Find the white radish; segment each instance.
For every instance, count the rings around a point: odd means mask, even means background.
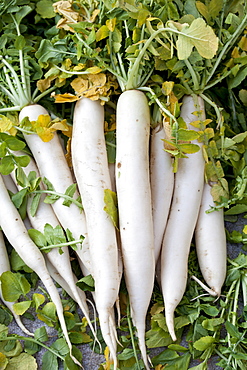
[[[116,184],[118,203],[121,244],[123,259],[125,281],[129,296],[131,312],[133,323],[137,330],[137,334],[139,341],[139,346],[146,369],[149,369],[149,365],[146,352],[145,339],[146,316],[154,285],[155,266],[152,209],[150,179],[149,164],[150,114],[147,98],[143,92],[136,90],[127,90],[121,94],[117,103],[116,144]]]
[[[178,165],[178,169],[175,175],[175,180],[173,197],[170,211],[162,245],[161,258],[161,281],[163,298],[164,298],[166,322],[168,329],[174,342],[176,338],[174,327],[174,311],[181,300],[185,291],[187,282],[188,258],[190,246],[198,216],[204,184],[204,172],[205,164],[201,148],[199,152],[188,154],[188,158],[180,158]],[[181,116],[187,124],[189,129],[195,129],[189,123],[199,119],[193,112],[202,110],[200,119],[205,120],[203,99],[195,97],[196,103],[193,96],[185,96],[182,103]]]
[[[70,351],[70,355],[74,362],[81,366],[80,362],[72,355],[72,345],[70,341],[64,317],[63,312],[63,308],[60,297],[46,266],[44,258],[41,252],[38,248],[32,241],[29,236],[26,228],[17,210],[11,200],[1,176],[0,177],[0,202],[1,206],[0,219],[0,225],[5,235],[10,243],[27,266],[33,270],[39,277],[43,283],[56,307],[56,310],[64,336],[68,345]]]
[[[209,213],[206,213],[214,204],[211,192],[211,186],[207,183],[205,183],[203,193],[199,214],[195,230],[195,243],[198,260],[201,272],[206,283],[213,292],[214,295],[220,296],[222,287],[226,277],[227,257],[227,249],[225,228],[224,221],[224,212],[223,208],[214,211]]]
[[[72,174],[65,157],[61,143],[57,134],[55,133],[53,138],[48,142],[43,142],[37,134],[24,134],[25,140],[33,155],[41,176],[47,178],[52,184],[57,192],[64,194],[68,187],[73,184],[73,179]],[[68,207],[63,205],[64,199],[61,198],[51,205],[60,223],[64,229],[69,229],[75,239],[79,239],[81,235],[85,236],[83,244],[87,243],[87,237],[85,217],[84,212],[79,209],[78,206],[73,203]],[[30,121],[36,121],[40,115],[48,114],[47,110],[39,104],[24,106],[19,115],[20,122],[23,118],[28,117]],[[82,249],[78,247],[76,252],[80,260],[80,264],[83,274],[87,276],[88,272],[82,261],[83,256]],[[78,197],[80,193],[76,192],[74,198]]]
[[[172,163],[172,158],[170,154],[164,150],[164,145],[165,133],[164,129],[158,126],[152,130],[151,136],[150,153],[150,176],[151,184],[152,206],[153,214],[154,236],[154,240],[155,262],[158,263],[163,237],[168,217],[173,192],[174,182],[174,173]]]
[[[3,235],[3,234],[0,230],[0,277],[4,272],[11,271],[11,269],[10,265],[7,251]],[[12,313],[17,324],[24,333],[30,336],[34,336],[34,334],[29,331],[24,325],[21,320],[20,316],[15,313],[13,306],[15,302],[10,302],[5,300],[2,294],[1,289],[1,284],[0,286],[0,297],[4,304],[11,312]]]
[[[67,284],[69,285],[75,299],[85,316],[95,336],[94,329],[90,322],[88,306],[87,306],[85,293],[82,290],[79,294],[80,289],[76,285],[74,280],[74,276],[72,272],[71,264],[70,259],[69,250],[67,246],[62,246],[62,255],[57,248],[52,248],[46,255],[48,260],[53,264],[60,275],[66,278]],[[40,203],[34,216],[31,213],[31,208],[32,196],[28,198],[27,211],[28,216],[31,224],[33,228],[41,232],[44,232],[44,228],[46,224],[50,224],[54,228],[60,224],[50,204],[44,203],[45,194],[42,194]],[[39,171],[34,160],[31,157],[28,166],[22,168],[27,177],[31,170],[35,172],[37,177],[39,177]],[[13,172],[12,173],[12,178],[19,190],[23,188],[17,184],[17,181]],[[18,155],[22,155],[22,153],[16,151],[15,154]],[[40,185],[43,189],[42,183]]]
[[[114,364],[114,370],[117,366],[116,349],[116,328],[112,318],[113,308],[118,297],[120,281],[118,262],[118,250],[115,227],[110,217],[104,209],[105,205],[104,198],[106,189],[111,189],[111,182],[108,164],[105,139],[104,134],[104,108],[99,101],[93,101],[87,98],[83,98],[76,102],[73,119],[73,124],[71,148],[73,168],[81,196],[84,210],[86,217],[89,246],[93,275],[95,282],[95,291],[94,295],[103,337],[110,351]]]

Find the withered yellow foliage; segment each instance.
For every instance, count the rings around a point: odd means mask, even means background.
[[[98,74],[93,73],[93,74],[80,75],[74,79],[71,83],[71,85],[75,92],[75,95],[69,93],[59,94],[55,94],[51,95],[54,97],[56,103],[73,102],[83,97],[89,98],[93,100],[101,100],[101,103],[104,104],[104,102],[101,98],[103,97],[106,98],[111,95],[112,89],[116,90],[118,86],[116,79],[110,75],[107,75],[103,73],[96,73]]]
[[[82,19],[79,13],[73,9],[72,4],[73,6],[73,1],[71,0],[62,0],[53,4],[54,11],[59,14],[63,17],[58,22],[56,26],[58,28],[62,28],[66,30],[74,32],[73,28],[68,25],[76,23],[78,22],[82,20]]]

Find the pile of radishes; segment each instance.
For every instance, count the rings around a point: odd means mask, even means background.
[[[118,301],[120,282],[123,274],[128,292],[133,323],[136,328],[143,360],[148,370],[149,366],[145,345],[146,316],[153,290],[155,278],[157,278],[164,297],[166,322],[172,339],[177,340],[174,328],[174,310],[181,300],[185,291],[187,282],[187,265],[191,242],[194,234],[199,263],[210,294],[219,296],[226,272],[226,241],[222,210],[206,213],[213,203],[210,191],[210,185],[204,182],[204,160],[201,149],[197,152],[180,159],[177,172],[173,173],[172,156],[164,150],[164,141],[165,136],[163,128],[150,131],[150,113],[147,98],[143,92],[136,90],[130,90],[121,94],[117,102],[116,119],[116,153],[115,176],[111,177],[108,163],[104,133],[104,106],[98,101],[82,98],[75,103],[71,147],[73,167],[71,171],[66,161],[64,150],[57,133],[50,142],[43,142],[37,134],[24,134],[25,140],[33,155],[32,166],[28,166],[24,171],[36,170],[42,177],[46,177],[53,185],[57,192],[62,193],[72,184],[74,174],[82,200],[83,212],[75,204],[65,207],[61,198],[51,205],[41,202],[34,218],[29,214],[30,223],[34,228],[42,230],[46,222],[53,225],[61,224],[64,229],[68,228],[76,239],[82,234],[85,238],[83,244],[76,251],[83,275],[91,274],[94,278],[95,286],[94,298],[103,337],[108,347],[116,370],[117,366],[117,338],[115,310]],[[9,197],[5,185],[1,182],[1,197],[2,211],[0,217],[0,223],[7,238],[27,265],[35,271],[44,283],[56,305],[60,321],[66,337],[66,328],[58,295],[48,271],[69,292],[79,305],[90,322],[84,293],[76,287],[69,259],[68,249],[64,247],[62,255],[55,248],[44,257],[31,240],[26,229]],[[200,120],[206,118],[202,99],[191,96],[184,96],[180,114],[188,126],[196,118],[194,112],[201,112]],[[109,215],[105,210],[104,191],[116,189],[118,205],[119,231],[114,225]],[[41,105],[27,105],[20,113],[19,120],[27,116],[31,122],[37,119],[40,114],[49,114]]]
[[[148,82],[153,70],[145,71],[146,61],[150,58],[149,49],[156,55],[152,43],[157,37],[157,44],[167,47],[169,38],[172,52],[173,38],[180,37],[175,45],[188,56],[177,60],[188,68],[192,83],[185,82],[186,92],[179,103],[180,118],[188,126],[184,130],[199,131],[193,121],[204,122],[207,117],[204,102],[213,104],[199,88],[200,77],[196,67],[194,71],[189,59],[191,50],[198,47],[198,61],[206,59],[205,66],[216,53],[218,40],[200,16],[196,25],[179,24],[170,20],[164,28],[161,21],[152,29],[153,18],[146,15],[147,31],[144,22],[140,36],[147,37],[147,41],[139,41],[132,45],[136,59],[129,53],[126,58],[132,68],[128,69],[121,63],[121,55],[116,53],[119,63],[114,71],[115,60],[111,54],[110,65],[105,67],[106,73],[113,71],[114,84],[121,74],[126,77],[118,80],[121,91],[114,96],[114,103],[109,106],[116,108],[116,153],[114,171],[108,160],[105,134],[106,104],[111,98],[110,94],[97,100],[86,97],[72,97],[76,102],[73,108],[71,147],[72,166],[69,165],[59,132],[54,132],[51,141],[44,141],[37,134],[23,130],[22,137],[31,153],[30,163],[22,168],[27,176],[32,172],[51,183],[56,193],[62,195],[75,183],[78,189],[73,194],[74,201],[81,198],[82,208],[73,202],[67,207],[62,196],[49,205],[42,196],[35,215],[29,210],[33,197],[31,193],[27,209],[28,220],[22,220],[8,193],[9,187],[14,185],[13,192],[23,189],[15,173],[11,173],[12,185],[6,181],[11,179],[0,175],[0,224],[4,235],[28,267],[38,274],[55,305],[62,330],[69,347],[71,356],[78,366],[82,366],[72,353],[72,348],[60,298],[54,280],[75,300],[85,316],[96,340],[98,335],[91,321],[85,293],[78,286],[76,277],[71,267],[69,243],[61,249],[53,248],[47,253],[41,252],[27,232],[30,227],[42,232],[48,223],[54,228],[59,224],[64,230],[68,229],[78,243],[75,253],[83,276],[92,275],[95,289],[92,293],[103,338],[109,350],[114,370],[118,368],[118,325],[121,314],[119,304],[120,285],[123,279],[127,289],[131,316],[136,332],[144,366],[147,370],[152,366],[147,354],[145,342],[146,320],[155,282],[159,285],[163,296],[166,324],[173,342],[177,340],[174,325],[175,311],[185,293],[188,275],[188,258],[192,241],[195,245],[199,264],[204,281],[199,280],[197,276],[192,276],[208,293],[216,298],[220,297],[226,274],[226,239],[223,208],[211,209],[214,205],[210,184],[205,175],[205,156],[202,137],[185,144],[197,144],[198,150],[177,158],[165,145],[169,141],[163,120],[165,107],[161,107],[160,122],[153,128],[150,106],[160,101],[148,86],[131,85],[133,81]],[[49,108],[38,104],[38,99],[31,96],[30,80],[24,75],[27,69],[23,52],[19,49],[20,69],[22,73],[18,76],[8,59],[2,57],[9,89],[2,90],[14,105],[2,112],[19,111],[19,124],[24,121],[37,122],[38,118],[52,115]],[[10,269],[3,238],[0,244],[0,274]],[[117,200],[115,204],[118,222],[114,222],[107,209],[106,198],[110,194]],[[86,67],[82,74],[91,76],[97,75],[101,69],[96,65],[103,62],[99,54],[90,73]],[[52,66],[57,74],[64,73],[68,79],[78,72]],[[209,30],[208,39],[195,34],[200,27]],[[80,39],[81,34],[74,31],[75,38],[88,51],[91,47]],[[188,49],[182,49],[181,40],[191,39]],[[215,73],[223,54],[222,50],[212,69]],[[113,20],[109,27],[106,33],[115,32]],[[31,336],[21,322],[19,316],[15,316],[23,330]],[[212,49],[209,57],[205,46],[208,42]],[[40,187],[44,192],[48,190],[41,180]],[[20,96],[25,98],[25,104],[19,104]],[[229,43],[223,51],[228,51]],[[139,55],[134,47],[139,47]],[[220,110],[215,107],[216,115]],[[83,236],[83,244],[79,242]]]

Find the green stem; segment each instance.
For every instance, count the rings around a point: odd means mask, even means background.
[[[61,248],[65,246],[68,246],[76,244],[82,244],[83,240],[81,239],[77,239],[79,240],[75,240],[70,242],[55,244],[39,248],[41,250],[48,250],[54,248]]]
[[[167,109],[165,107],[162,103],[156,96],[156,95],[153,90],[149,87],[139,87],[138,90],[145,92],[149,92],[154,98],[154,99],[156,103],[165,114],[166,115],[173,120],[176,124],[178,127],[178,123],[176,117]]]
[[[30,81],[28,84],[27,79],[27,77],[25,72],[24,61],[23,51],[21,48],[19,51],[19,57],[20,69],[22,85],[23,94],[25,95],[26,99],[30,101],[31,100],[30,91],[28,86],[30,85]],[[21,35],[18,23],[16,21],[15,17],[11,14],[13,20],[15,24],[17,32],[17,35],[19,36]]]
[[[130,305],[128,302],[127,309],[127,319],[130,335],[131,339],[132,347],[136,361],[137,370],[141,370],[139,362],[137,353],[135,344],[133,328],[130,313]]]
[[[17,335],[13,336],[9,336],[2,338],[0,338],[0,341],[13,340],[20,340],[32,342],[37,344],[41,346],[49,351],[59,358],[63,361],[65,361],[65,358],[57,352],[51,347],[47,346],[41,342],[33,338],[25,337]]]
[[[217,68],[221,62],[223,57],[225,56],[228,51],[228,47],[229,48],[233,45],[235,41],[244,29],[246,27],[247,15],[247,14],[246,14],[239,25],[236,30],[231,36],[231,37],[226,43],[222,49],[208,77],[206,81],[206,85],[208,83],[215,74],[215,72]]]
[[[35,97],[36,91],[35,89],[35,91],[32,98],[32,102],[34,103],[38,103],[39,100],[48,94],[52,92],[58,87],[55,86],[54,86],[50,87],[50,88],[46,90],[42,93]]]
[[[76,205],[81,209],[83,209],[83,208],[82,204],[73,198],[62,193],[58,193],[58,192],[47,189],[48,190],[36,190],[31,193],[38,194],[44,193],[47,194],[55,195],[70,201]]]
[[[223,123],[222,116],[220,110],[220,109],[215,102],[214,102],[204,94],[202,93],[200,93],[199,96],[210,105],[213,107],[216,113],[217,119],[218,122],[217,127],[221,127]]]
[[[191,64],[188,59],[185,59],[184,62],[188,69],[191,75],[194,86],[194,90],[197,91],[199,90],[199,81],[194,69],[193,68]]]
[[[153,32],[150,37],[146,40],[144,45],[140,51],[140,52],[134,62],[129,74],[128,79],[126,86],[126,90],[130,89],[137,88],[136,83],[136,79],[138,76],[138,71],[141,64],[142,58],[143,58],[145,53],[153,40],[161,33],[165,32],[169,32],[182,35],[186,37],[194,39],[199,40],[199,39],[181,32],[175,29],[168,27],[163,27]]]

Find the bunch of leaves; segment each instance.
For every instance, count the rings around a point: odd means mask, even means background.
[[[49,224],[45,224],[43,233],[35,229],[29,229],[28,232],[29,235],[35,244],[43,251],[47,253],[53,248],[59,248],[59,253],[63,253],[62,247],[67,246],[68,245],[74,249],[80,248],[84,239],[83,235],[79,240],[75,240],[72,235],[70,231],[66,228],[65,233],[63,229],[60,225],[53,227]]]
[[[11,199],[21,215],[22,219],[25,219],[27,212],[28,198],[31,198],[29,211],[32,217],[36,214],[40,201],[50,204],[52,204],[59,199],[63,198],[63,205],[69,207],[73,203],[77,205],[81,210],[82,208],[81,200],[80,196],[76,198],[74,196],[78,185],[74,184],[70,185],[66,190],[64,194],[57,192],[51,182],[46,178],[42,178],[37,175],[35,171],[31,171],[26,175],[21,165],[20,167],[15,168],[15,175],[17,183],[21,188],[19,191],[14,194],[11,194]],[[30,161],[30,158],[27,154],[27,156]]]
[[[6,133],[1,132],[0,135],[0,173],[4,175],[8,175],[9,174],[16,169],[19,170],[23,167],[25,167],[29,164],[30,158],[26,154],[21,155],[15,154],[15,151],[23,150],[26,146],[25,142],[18,137],[12,136]]]

